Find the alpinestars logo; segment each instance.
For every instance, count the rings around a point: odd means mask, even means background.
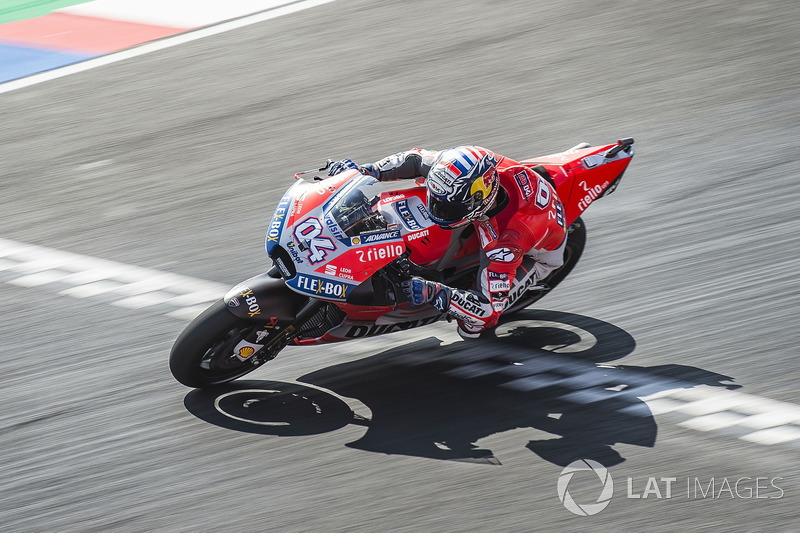
[[[590,516],[599,513],[608,505],[613,494],[613,481],[610,474],[604,466],[595,461],[588,459],[580,459],[571,463],[564,469],[560,475],[557,486],[558,497],[567,510],[575,514],[581,516]],[[579,504],[573,499],[568,490],[568,486],[577,472],[585,472],[591,470],[598,478],[602,486],[602,490],[595,503],[589,503]]]
[[[512,262],[514,259],[514,255],[513,251],[508,248],[498,248],[487,252],[487,258],[493,261],[504,262]]]

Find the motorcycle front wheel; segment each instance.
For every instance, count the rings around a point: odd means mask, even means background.
[[[252,322],[237,317],[227,310],[225,302],[220,300],[203,312],[188,325],[175,342],[170,354],[170,370],[177,381],[189,387],[201,388],[232,381],[256,369],[264,358],[253,356],[243,362],[234,355],[234,349],[239,342],[253,332],[258,326]],[[283,347],[275,347],[276,353]]]

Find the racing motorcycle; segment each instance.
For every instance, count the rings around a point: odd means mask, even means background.
[[[400,286],[414,274],[466,290],[475,284],[479,262],[480,244],[472,224],[458,230],[444,230],[431,221],[426,210],[424,180],[383,183],[354,169],[330,177],[310,176],[329,169],[331,160],[322,168],[296,173],[296,181],[280,199],[267,231],[266,249],[274,264],[268,271],[239,283],[186,327],[171,349],[170,368],[175,378],[186,386],[200,388],[235,380],[274,358],[286,345],[313,345],[364,338],[421,327],[449,317],[429,304],[410,306]],[[531,171],[515,175],[516,184],[524,196],[537,194],[537,180],[548,180],[562,200],[568,233],[563,265],[542,280],[521,285],[509,294],[505,315],[527,307],[556,287],[577,264],[586,243],[586,228],[580,216],[595,200],[615,191],[634,154],[632,137],[596,147],[583,143],[561,153],[519,161]],[[461,240],[459,247],[451,246],[452,238]],[[404,188],[389,187],[403,182]]]

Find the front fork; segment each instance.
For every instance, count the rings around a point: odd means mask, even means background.
[[[275,268],[267,272],[249,279],[237,285],[228,292],[224,298],[228,311],[240,318],[254,323],[254,327],[233,349],[232,356],[241,361],[250,361],[254,364],[261,364],[275,357],[280,350],[292,341],[301,327],[326,303],[300,295],[287,287]]]
[[[241,361],[250,360],[253,365],[260,365],[271,360],[296,337],[297,331],[303,327],[308,320],[314,316],[326,303],[320,300],[309,298],[307,304],[298,313],[294,321],[285,326],[279,324],[268,323],[259,328],[255,329],[235,346],[233,355]]]

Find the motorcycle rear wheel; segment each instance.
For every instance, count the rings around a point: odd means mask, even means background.
[[[583,252],[586,242],[586,226],[581,217],[578,217],[568,228],[567,244],[564,253],[564,264],[553,272],[541,282],[548,287],[547,290],[539,290],[529,291],[526,295],[522,297],[504,312],[505,316],[525,308],[542,298],[564,280],[567,276],[575,267]]]
[[[170,370],[177,381],[189,387],[200,388],[230,382],[254,370],[259,367],[259,361],[264,359],[263,355],[257,354],[244,361],[240,360],[233,355],[235,346],[258,326],[254,323],[235,316],[227,310],[225,302],[220,300],[203,312],[188,325],[175,342],[170,354]],[[283,346],[278,346],[273,350],[277,353]]]

